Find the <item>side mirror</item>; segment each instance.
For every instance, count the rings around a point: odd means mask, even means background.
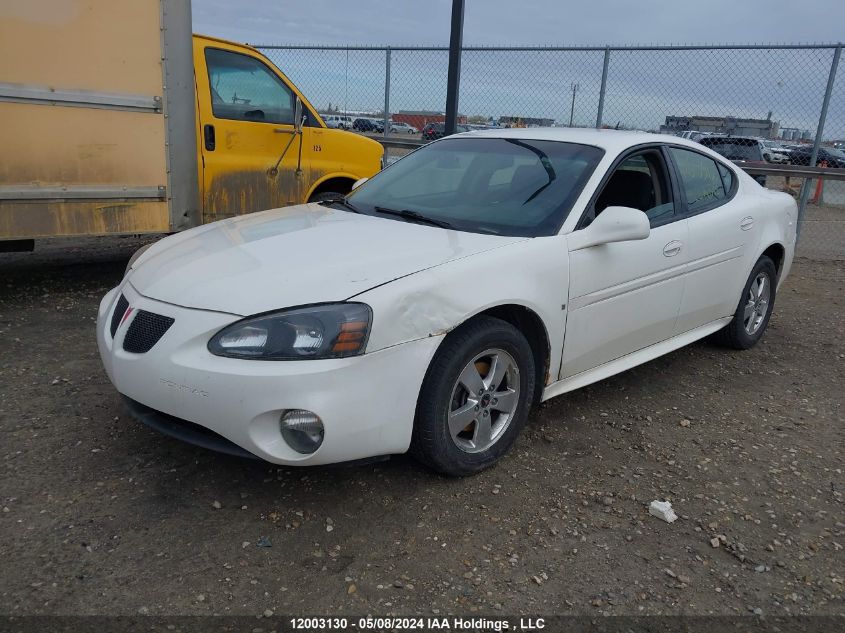
[[[295,130],[298,134],[301,132],[304,124],[303,109],[301,99],[298,95],[295,102],[294,123]]]
[[[369,179],[369,178],[365,177],[361,178],[354,182],[351,188],[352,192]]]
[[[646,239],[650,233],[650,221],[644,212],[630,207],[610,206],[603,210],[588,227],[570,234],[569,241],[571,251],[580,250],[599,245],[617,242]]]

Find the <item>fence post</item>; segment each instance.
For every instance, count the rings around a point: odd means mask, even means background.
[[[815,167],[817,162],[818,152],[821,143],[831,96],[834,85],[842,50],[841,42],[836,48],[834,54],[822,106],[809,164],[810,167]],[[806,177],[802,186],[798,208],[798,215],[796,244],[800,236],[810,190],[810,179]]]
[[[606,91],[606,87],[610,55],[610,47],[605,48],[599,100],[595,128],[600,129],[603,122],[603,114]]]
[[[386,140],[389,134],[390,106],[389,102],[390,94],[391,72],[391,48],[387,47],[385,51],[385,85],[384,108],[384,126],[383,135]]]
[[[454,134],[457,130],[457,123],[460,83],[460,75],[463,47],[464,0],[452,0],[450,40],[446,92],[445,135]]]

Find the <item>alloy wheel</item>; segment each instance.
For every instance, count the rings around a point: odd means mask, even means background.
[[[743,315],[745,331],[749,335],[754,335],[760,328],[766,317],[769,307],[771,292],[771,281],[767,272],[761,271],[755,278],[750,287]]]
[[[448,419],[448,430],[456,446],[464,452],[473,453],[485,451],[500,439],[513,419],[519,402],[520,388],[519,369],[513,357],[502,349],[490,348],[475,356],[463,369],[452,390]]]

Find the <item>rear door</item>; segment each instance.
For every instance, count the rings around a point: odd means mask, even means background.
[[[754,202],[738,195],[739,181],[734,169],[690,148],[672,147],[668,151],[671,158],[681,195],[684,214],[689,221],[689,255],[686,286],[677,325],[678,333],[691,330],[731,314],[735,311],[747,273],[747,246],[756,241],[759,225],[759,211]]]
[[[579,231],[607,206],[625,206],[639,209],[649,216],[651,231],[647,239],[606,244],[570,252],[570,292],[561,378],[567,378],[672,337],[683,294],[688,235],[687,220],[677,213],[676,202],[664,156],[659,146],[635,150],[618,163],[579,223]]]
[[[205,222],[241,214],[298,203],[304,198],[309,180],[310,128],[305,126],[301,136],[294,133],[295,91],[273,68],[248,50],[217,41],[195,38],[195,60],[201,149],[203,161],[204,217]]]

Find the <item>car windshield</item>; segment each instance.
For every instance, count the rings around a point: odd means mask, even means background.
[[[760,148],[757,142],[749,139],[731,138],[722,139],[702,138],[700,143],[710,148],[730,160],[747,161],[761,161],[763,158]]]
[[[446,223],[456,230],[516,236],[538,236],[555,234],[601,158],[604,150],[591,146],[543,140],[484,138],[447,138],[425,146],[398,161],[355,190],[347,199],[358,211],[379,216],[380,210],[409,211],[430,220]]]

